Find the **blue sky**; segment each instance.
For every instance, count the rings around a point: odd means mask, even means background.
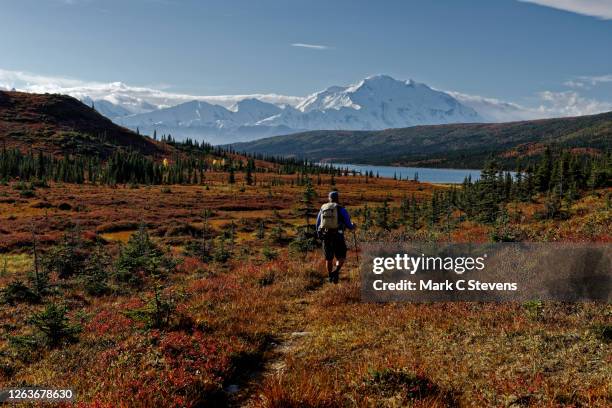
[[[401,79],[411,78],[439,89],[515,102],[527,106],[558,103],[605,104],[612,100],[612,0],[534,0],[529,2],[513,0],[401,0],[397,1],[327,0],[294,1],[290,0],[184,0],[3,0],[0,6],[0,85],[35,85],[46,79],[74,80],[76,84],[122,82],[131,87],[145,87],[175,94],[202,95],[272,93],[301,96],[335,85],[345,85],[372,74],[385,73]]]

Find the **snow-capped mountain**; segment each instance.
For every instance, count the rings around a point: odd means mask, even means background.
[[[464,105],[446,93],[434,90],[426,85],[411,81],[400,81],[385,75],[379,75],[366,78],[358,83],[347,87],[335,86],[309,96],[293,110],[288,110],[259,123],[269,125],[284,125],[292,128],[314,130],[318,129],[345,130],[374,130],[398,127],[405,127],[417,125],[473,122],[482,120],[475,110]]]
[[[456,118],[462,120],[475,116],[475,112],[462,106],[452,97],[446,93],[434,90],[426,85],[411,80],[401,81],[386,75],[370,76],[356,84],[346,87],[335,86],[309,96],[301,103],[296,108],[304,113],[314,110],[323,110],[349,108],[358,110],[367,109],[374,111],[380,108],[382,117],[399,113],[399,117],[389,117],[389,120],[409,120],[401,114],[408,113],[422,116],[422,119],[436,121],[443,117],[450,119]]]
[[[80,101],[89,106],[93,106],[99,113],[107,117],[112,119],[130,115],[134,113],[122,106],[117,104],[114,104],[106,100],[102,99],[94,101],[90,97],[85,97]]]
[[[257,124],[262,120],[276,115],[284,109],[276,105],[251,98],[239,101],[228,108],[202,101],[193,101],[184,103],[171,107],[140,114],[112,118],[116,123],[134,129],[138,128],[140,132],[152,134],[155,130],[158,134],[169,134],[178,139],[189,137],[198,140],[205,140],[212,143],[230,143],[236,141],[243,141],[285,133],[291,133],[292,129],[275,125],[269,126]]]
[[[155,105],[142,98],[135,95],[131,95],[129,88],[126,84],[119,82],[113,82],[108,85],[108,89],[104,90],[93,90],[89,91],[81,90],[70,90],[66,93],[80,100],[84,103],[89,105],[94,104],[100,113],[106,112],[120,116],[150,112],[159,108],[159,104]],[[170,105],[164,105],[165,108]]]
[[[484,121],[482,117],[473,109],[447,93],[432,89],[426,85],[411,80],[401,81],[385,75],[378,75],[369,77],[350,86],[334,86],[306,97],[294,107],[287,105],[280,106],[253,98],[241,100],[228,108],[201,101],[192,101],[170,107],[132,115],[118,115],[111,118],[120,124],[149,134],[156,130],[158,134],[169,133],[178,138],[188,137],[207,140],[213,143],[228,143],[251,140],[260,137],[310,130],[375,130],[429,124],[440,124]]]
[[[229,109],[233,114],[234,120],[244,124],[253,124],[278,114],[283,110],[282,108],[273,104],[264,102],[254,98],[250,98],[238,102],[230,107]]]
[[[169,108],[161,109],[146,113],[119,118],[119,122],[124,125],[130,127],[155,125],[159,125],[175,127],[204,127],[209,126],[221,128],[235,124],[232,118],[232,112],[222,106],[214,105],[201,101],[190,101]]]

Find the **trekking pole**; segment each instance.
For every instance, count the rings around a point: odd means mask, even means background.
[[[354,245],[357,261],[358,263],[359,261],[359,253],[357,243],[356,233],[354,229],[353,230]]]

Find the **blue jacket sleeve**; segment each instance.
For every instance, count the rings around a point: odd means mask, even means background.
[[[316,225],[316,230],[318,231],[320,226],[321,220],[321,212],[320,210],[317,216]]]
[[[350,230],[356,229],[354,228],[356,227],[352,224],[349,213],[348,212],[344,207],[341,207],[340,210],[340,215],[342,216],[343,220],[344,226]]]

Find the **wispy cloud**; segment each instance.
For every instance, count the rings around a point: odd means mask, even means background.
[[[612,102],[608,101],[602,101],[582,96],[582,95],[575,91],[567,91],[559,92],[545,91],[538,94],[543,103],[537,108],[536,112],[540,113],[540,117],[557,116],[576,116],[594,114],[603,112],[612,111]]]
[[[321,50],[327,50],[332,48],[326,45],[315,44],[301,43],[293,43],[289,45],[293,46],[291,47],[296,47],[312,49]]]
[[[612,101],[604,101],[587,97],[576,91],[564,91],[560,92],[546,91],[537,93],[537,106],[526,106],[493,98],[488,98],[476,95],[472,95],[451,91],[445,91],[465,105],[475,109],[486,121],[501,122],[547,118],[588,115],[612,111]]]
[[[612,82],[612,74],[606,74],[608,75],[592,76],[584,76],[578,77],[582,80],[588,81],[595,85],[599,83],[607,83]]]
[[[608,75],[586,76],[578,76],[567,81],[563,84],[571,88],[578,88],[589,89],[598,85],[612,83],[612,74],[606,74]]]
[[[63,4],[68,5],[74,5],[86,3],[90,3],[92,1],[90,0],[56,0]]]
[[[451,91],[445,91],[463,104],[472,108],[478,112],[486,121],[497,122],[506,122],[520,120],[536,119],[542,117],[542,113],[536,109],[505,101],[494,98],[490,98]]]
[[[612,19],[612,0],[520,0],[518,1],[531,3],[584,15],[595,17],[606,20]]]

